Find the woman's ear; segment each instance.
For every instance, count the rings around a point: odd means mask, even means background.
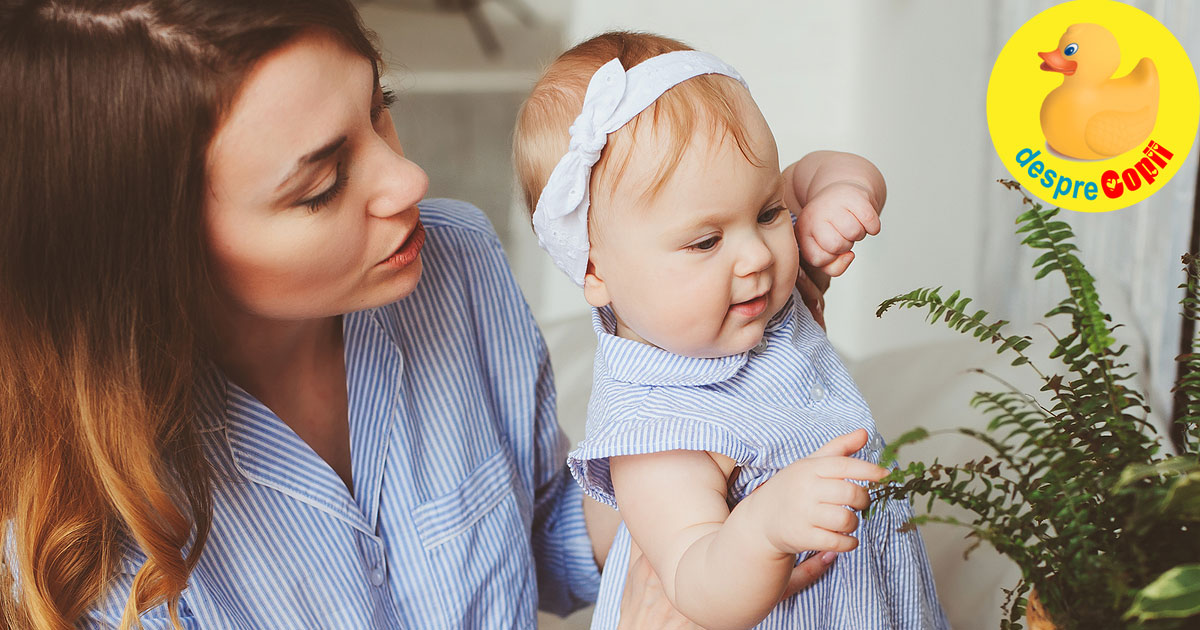
[[[594,264],[589,257],[585,274],[583,290],[585,298],[591,306],[598,308],[608,305],[611,301],[607,286],[603,278],[598,274]]]

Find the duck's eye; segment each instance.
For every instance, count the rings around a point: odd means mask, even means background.
[[[1065,47],[1063,52],[1065,56],[1071,56],[1075,54],[1078,50],[1078,44],[1072,43]]]

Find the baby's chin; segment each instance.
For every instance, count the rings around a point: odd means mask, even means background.
[[[618,326],[617,335],[649,345],[653,346],[676,355],[702,359],[720,358],[742,354],[756,347],[764,336],[768,317],[762,317],[750,322],[743,321],[735,323],[727,320],[717,323],[692,321],[690,325],[640,332],[623,325]],[[707,329],[710,333],[702,338],[687,335],[690,331],[693,335],[703,329]]]
[[[728,354],[741,354],[749,351],[756,347],[764,337],[764,331],[760,329],[757,334],[753,336],[751,340],[747,342],[742,342],[737,345],[734,352]]]
[[[738,331],[737,335],[730,335],[726,338],[716,340],[710,343],[701,345],[668,344],[659,344],[658,347],[677,355],[706,359],[711,358],[720,358],[744,353],[755,347],[763,337],[765,325],[757,327],[757,334],[751,334],[754,329],[745,329]]]

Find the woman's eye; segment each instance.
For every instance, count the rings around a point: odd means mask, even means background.
[[[382,89],[382,95],[381,102],[373,107],[370,115],[372,123],[376,123],[382,115],[384,111],[391,107],[396,102],[396,94],[390,89]]]
[[[784,209],[783,207],[775,207],[761,213],[758,217],[758,222],[761,224],[768,224],[774,221]]]
[[[332,202],[344,189],[349,177],[342,172],[340,161],[338,164],[334,182],[324,191],[313,197],[303,201],[298,204],[306,207],[310,213],[315,213]]]
[[[719,237],[714,236],[689,246],[689,249],[700,251],[708,251],[716,246],[720,239]]]

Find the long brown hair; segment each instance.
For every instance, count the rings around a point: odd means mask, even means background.
[[[147,557],[134,579],[120,627],[140,626],[136,615],[165,601],[178,628],[178,600],[204,545],[211,521],[210,474],[194,425],[196,406],[193,385],[215,338],[207,312],[215,291],[207,270],[203,223],[206,150],[252,64],[305,29],[325,27],[374,63],[378,55],[349,0],[17,0],[0,6],[0,347],[0,527],[0,625],[16,628],[67,629],[101,596],[118,563],[122,538],[136,544]]]

